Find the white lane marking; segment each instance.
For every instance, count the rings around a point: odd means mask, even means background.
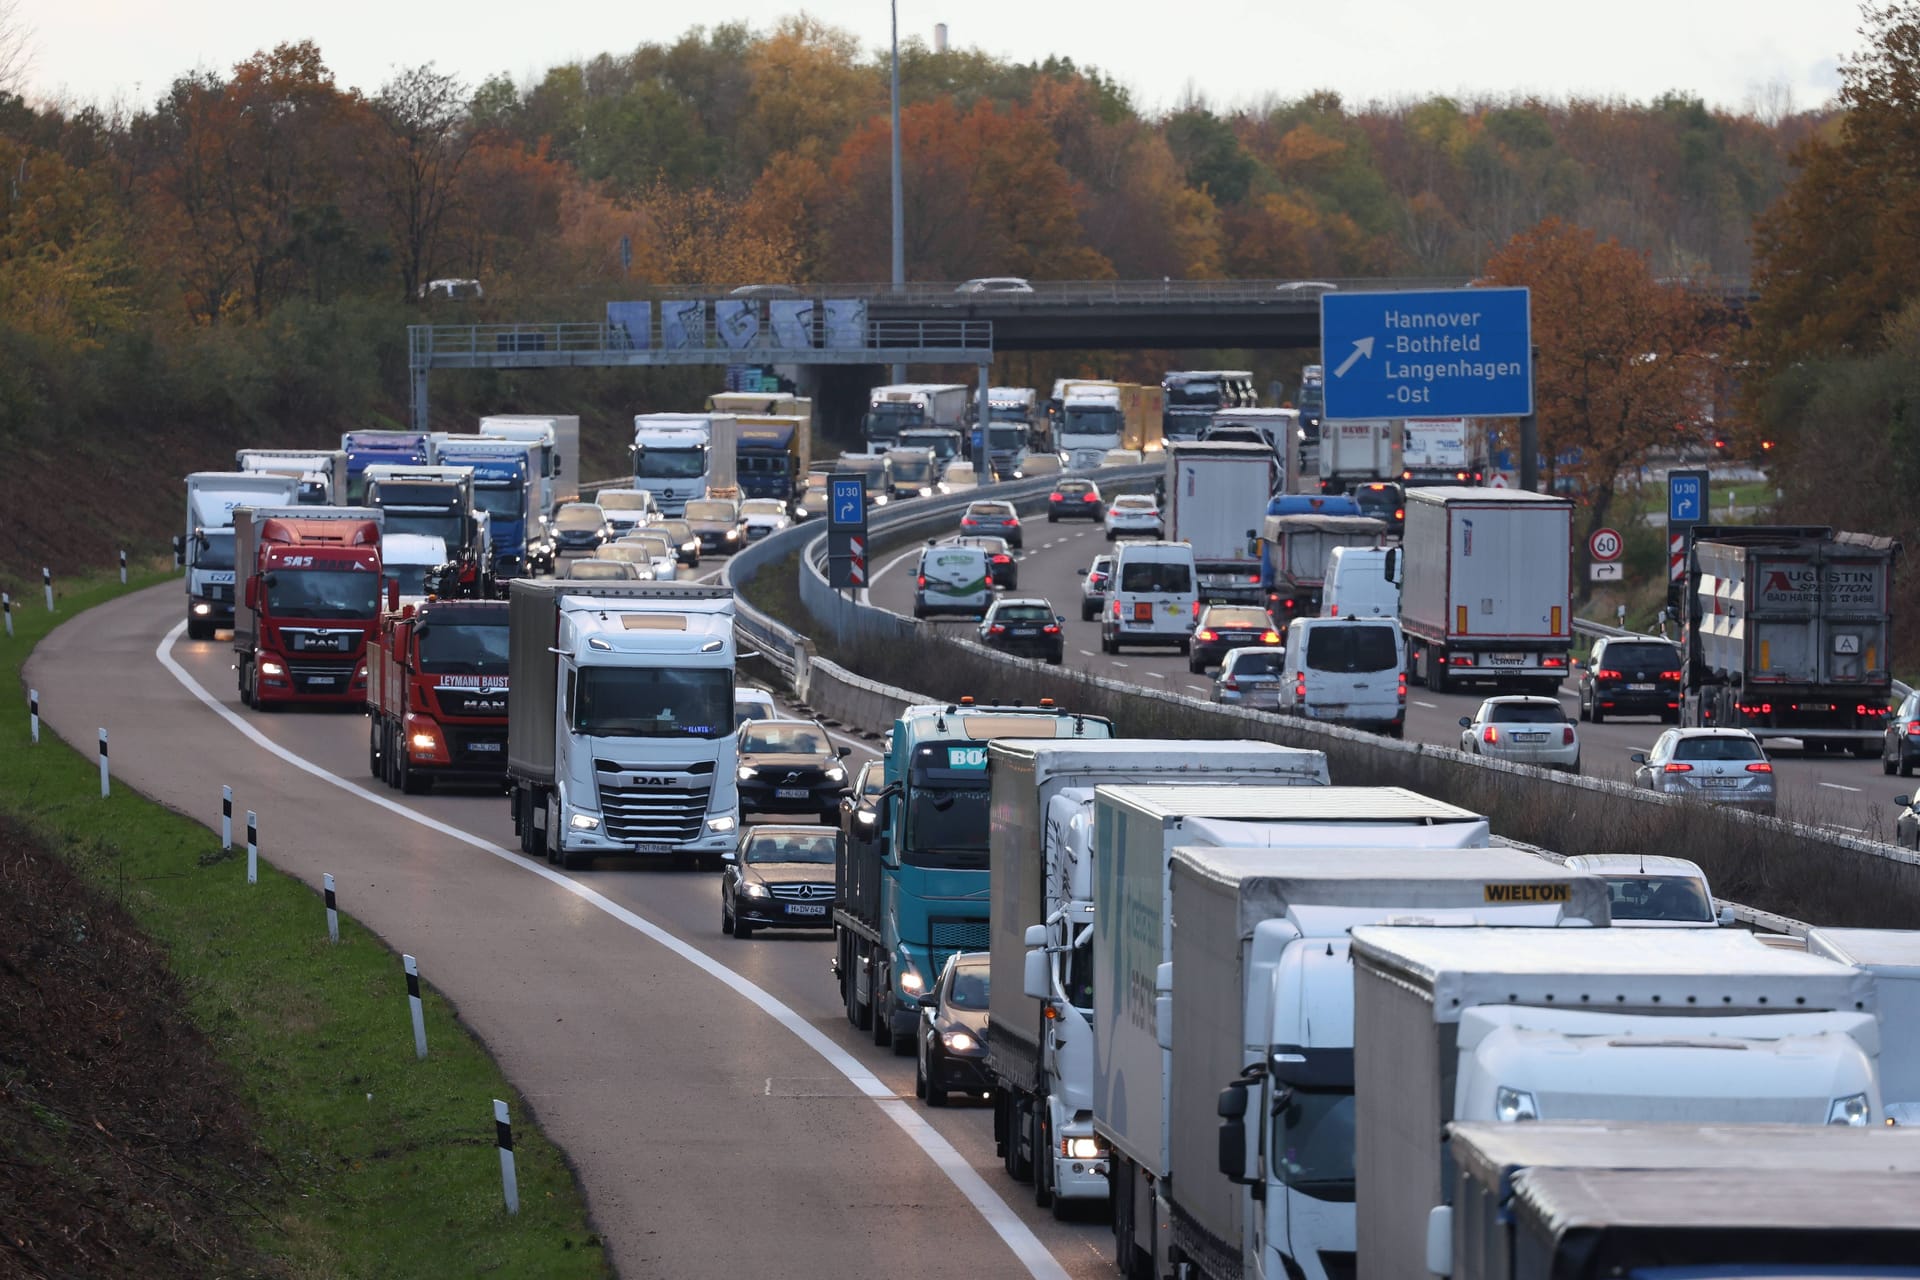
[[[1852,793],[1859,793],[1863,790],[1862,788],[1827,782],[1820,782],[1816,784],[1820,787]]]
[[[657,924],[616,903],[582,883],[485,839],[427,816],[332,773],[274,741],[216,699],[171,657],[170,649],[187,627],[184,619],[165,634],[154,652],[157,660],[192,695],[257,746],[310,775],[397,816],[493,856],[519,870],[541,878],[619,921],[735,991],[806,1044],[886,1114],[951,1181],[1036,1280],[1069,1280],[1068,1275],[1042,1243],[942,1134],[909,1108],[863,1064],[798,1013],[763,988]]]
[[[883,576],[902,561],[917,554],[921,548],[917,546],[896,555],[870,574],[868,581],[869,590],[876,585]]]
[[[1437,709],[1437,704],[1415,699],[1414,704],[1415,706],[1427,709]]]
[[[1095,653],[1091,651],[1081,649],[1077,651],[1081,656],[1091,658],[1096,657]]]
[[[1117,661],[1112,661],[1109,666],[1119,669],[1129,669],[1129,664]]]
[[[1144,673],[1146,677],[1164,681],[1166,678],[1164,674],[1149,671]]]

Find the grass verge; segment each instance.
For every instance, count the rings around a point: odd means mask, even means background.
[[[217,1050],[271,1169],[267,1185],[256,1190],[254,1244],[282,1274],[299,1277],[475,1275],[593,1277],[611,1274],[581,1194],[560,1152],[527,1121],[529,1111],[485,1050],[437,993],[425,990],[429,1059],[415,1061],[399,957],[350,918],[342,918],[340,945],[329,945],[320,900],[303,884],[264,865],[257,885],[245,885],[244,860],[221,853],[217,833],[119,785],[102,801],[96,765],[43,732],[40,746],[30,747],[26,716],[14,714],[0,728],[0,807],[65,858],[85,882],[114,899],[167,954],[193,1021]],[[0,639],[0,659],[19,688],[21,667],[35,642],[75,613],[166,576],[149,570],[124,589],[112,580],[68,585],[52,615],[35,601],[15,614],[15,636]],[[513,1109],[522,1212],[509,1218],[503,1206],[490,1105],[505,1098]]]

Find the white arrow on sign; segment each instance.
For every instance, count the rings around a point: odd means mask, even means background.
[[[1335,378],[1343,377],[1362,356],[1371,358],[1374,348],[1375,340],[1371,335],[1353,342],[1354,351],[1335,369]]]

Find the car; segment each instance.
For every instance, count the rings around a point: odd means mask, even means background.
[[[982,617],[993,602],[992,563],[988,552],[980,546],[930,543],[920,553],[917,565],[913,617],[921,620],[937,614],[958,614],[975,618]]]
[[[1022,525],[1012,502],[1002,501],[976,501],[969,504],[960,518],[960,533],[967,535],[985,534],[1003,537],[1015,548],[1023,547]]]
[[[1284,652],[1277,647],[1263,646],[1230,649],[1224,656],[1212,685],[1211,700],[1216,703],[1246,707],[1251,709],[1278,711],[1284,664]]]
[[[1163,536],[1163,523],[1158,503],[1151,495],[1122,495],[1109,502],[1103,520],[1106,538],[1110,543],[1122,536],[1135,536],[1158,540]]]
[[[884,769],[885,761],[884,756],[862,763],[849,790],[838,805],[841,831],[850,833],[857,830],[864,838],[871,838],[878,826],[878,801],[884,786]]]
[[[1916,760],[1920,760],[1920,691],[1908,694],[1899,705],[1884,732],[1882,751],[1883,772],[1889,775],[1912,776]]]
[[[978,536],[953,538],[948,545],[977,547],[987,553],[990,582],[992,586],[1003,589],[1016,589],[1018,582],[1018,562],[1006,539],[999,537]]]
[[[831,928],[835,883],[835,832],[830,828],[815,826],[759,825],[744,828],[736,850],[723,855],[720,891],[722,932],[744,941],[760,928]]]
[[[1355,485],[1349,492],[1363,515],[1384,521],[1392,534],[1397,535],[1403,531],[1405,522],[1405,502],[1404,491],[1400,483],[1385,481],[1373,481]]]
[[[729,498],[703,498],[690,500],[685,505],[684,518],[692,533],[698,540],[701,553],[730,554],[744,544],[746,540],[740,504]]]
[[[816,722],[796,718],[745,721],[736,731],[738,760],[737,775],[741,814],[815,814],[828,823],[837,820],[839,802],[847,787],[847,773],[842,761],[851,748],[835,748],[826,729]]]
[[[767,690],[744,684],[736,684],[734,694],[734,712],[736,729],[749,720],[770,720],[783,718],[772,693]]]
[[[1105,504],[1097,485],[1086,479],[1064,478],[1057,482],[1049,496],[1047,513],[1049,522],[1077,518],[1100,521],[1104,518]]]
[[[701,543],[686,519],[673,518],[657,521],[649,530],[665,534],[671,541],[680,564],[690,568],[698,568],[701,555]]]
[[[613,529],[616,537],[651,524],[660,514],[653,495],[650,491],[641,489],[600,489],[595,496],[595,500]]]
[[[1902,812],[1897,816],[1895,843],[1904,848],[1910,848],[1920,851],[1920,806],[1913,796],[1902,795],[1895,798],[1894,804],[1902,806]]]
[[[667,534],[656,528],[628,534],[614,545],[631,548],[645,555],[655,580],[670,581],[676,577],[680,561],[679,550]]]
[[[651,570],[643,571],[639,566],[624,560],[580,557],[561,560],[556,567],[554,576],[559,579],[585,581],[592,580],[596,581],[613,580],[632,581],[651,580]]]
[[[1339,286],[1334,283],[1322,281],[1299,280],[1286,282],[1275,285],[1275,292],[1290,297],[1301,297],[1314,298],[1326,292],[1338,290]]]
[[[614,540],[614,530],[601,508],[596,503],[574,502],[561,505],[554,515],[551,527],[557,557],[590,556],[605,542]]]
[[[1002,598],[992,605],[978,627],[977,634],[980,644],[1014,655],[1041,659],[1053,665],[1060,665],[1064,656],[1063,616],[1057,615],[1048,601],[1037,598]]]
[[[1678,647],[1665,640],[1637,637],[1606,637],[1599,640],[1582,666],[1577,687],[1579,718],[1598,724],[1613,716],[1652,715],[1669,724],[1679,721],[1684,660]]]
[[[1250,646],[1271,646],[1278,650],[1282,643],[1281,635],[1266,610],[1257,606],[1205,605],[1197,617],[1188,656],[1189,670],[1194,673],[1201,673],[1220,662],[1231,649]]]
[[[796,520],[801,522],[826,513],[828,506],[828,492],[830,473],[822,472],[810,472],[805,479],[805,490],[795,505],[794,514]]]
[[[955,293],[1015,293],[1030,294],[1035,291],[1026,279],[1015,277],[988,277],[967,280],[956,287]]]
[[[916,1092],[931,1107],[945,1106],[953,1092],[981,1098],[990,1096],[992,1086],[985,1065],[990,979],[990,954],[983,952],[959,952],[949,957],[933,989],[920,997],[921,1013],[917,1037]]]
[[[1197,573],[1190,543],[1128,542],[1117,551],[1106,601],[1100,619],[1102,653],[1118,654],[1123,644],[1176,645],[1183,655],[1189,650],[1194,620],[1198,617]]]
[[[1580,766],[1580,747],[1576,725],[1557,698],[1527,695],[1505,695],[1486,698],[1471,717],[1460,717],[1460,749],[1470,754],[1516,763],[1536,765],[1577,773]]]
[[[1716,911],[1706,875],[1696,863],[1679,857],[1632,854],[1593,854],[1568,857],[1563,864],[1570,870],[1598,876],[1607,883],[1611,907],[1611,923],[1617,927],[1652,928],[1710,928],[1734,924],[1733,908]]]
[[[1671,795],[1687,796],[1711,803],[1737,807],[1772,816],[1778,803],[1773,767],[1756,736],[1744,729],[1674,728],[1662,733],[1648,753],[1633,753],[1630,758],[1638,765],[1632,782],[1640,788]]]
[[[1083,621],[1092,621],[1096,619],[1106,599],[1110,586],[1114,558],[1111,554],[1096,555],[1090,566],[1078,572],[1084,579],[1082,586],[1081,616]]]
[[[787,504],[777,499],[747,499],[741,504],[740,515],[747,542],[753,542],[790,527],[793,521]]]
[[[653,560],[648,547],[621,539],[601,547],[594,558],[599,561],[624,561],[635,566],[639,580],[655,580],[657,576],[654,570]],[[579,560],[570,562],[576,566],[595,562],[592,560]],[[578,577],[577,573],[568,576]]]

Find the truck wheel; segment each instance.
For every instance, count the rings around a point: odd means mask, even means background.
[[[544,858],[551,862],[552,858],[547,841],[547,833],[535,824],[533,812],[532,793],[528,791],[523,820],[527,834],[527,850],[531,857]]]
[[[382,756],[380,748],[380,721],[378,717],[369,717],[369,774],[377,780],[382,779]]]
[[[1426,684],[1430,691],[1437,695],[1447,693],[1448,687],[1444,653],[1430,647],[1424,651],[1424,662],[1426,670]]]
[[[891,985],[890,972],[883,966],[876,966],[873,971],[870,1002],[871,1032],[872,1043],[880,1048],[892,1045],[891,1011]]]
[[[210,621],[189,616],[187,620],[186,635],[188,639],[198,641],[212,638],[214,629]]]
[[[414,769],[410,762],[410,753],[403,749],[396,752],[398,784],[403,794],[416,795],[425,793],[431,790],[433,781],[431,777]]]
[[[1008,1097],[1008,1116],[1005,1167],[1008,1175],[1018,1182],[1029,1182],[1034,1176],[1031,1148],[1024,1145],[1030,1139],[1029,1100],[1018,1094]]]
[[[1033,1138],[1031,1147],[1033,1167],[1034,1200],[1037,1208],[1050,1208],[1056,1204],[1052,1181],[1053,1167],[1049,1111],[1045,1098],[1035,1098],[1031,1109]]]

